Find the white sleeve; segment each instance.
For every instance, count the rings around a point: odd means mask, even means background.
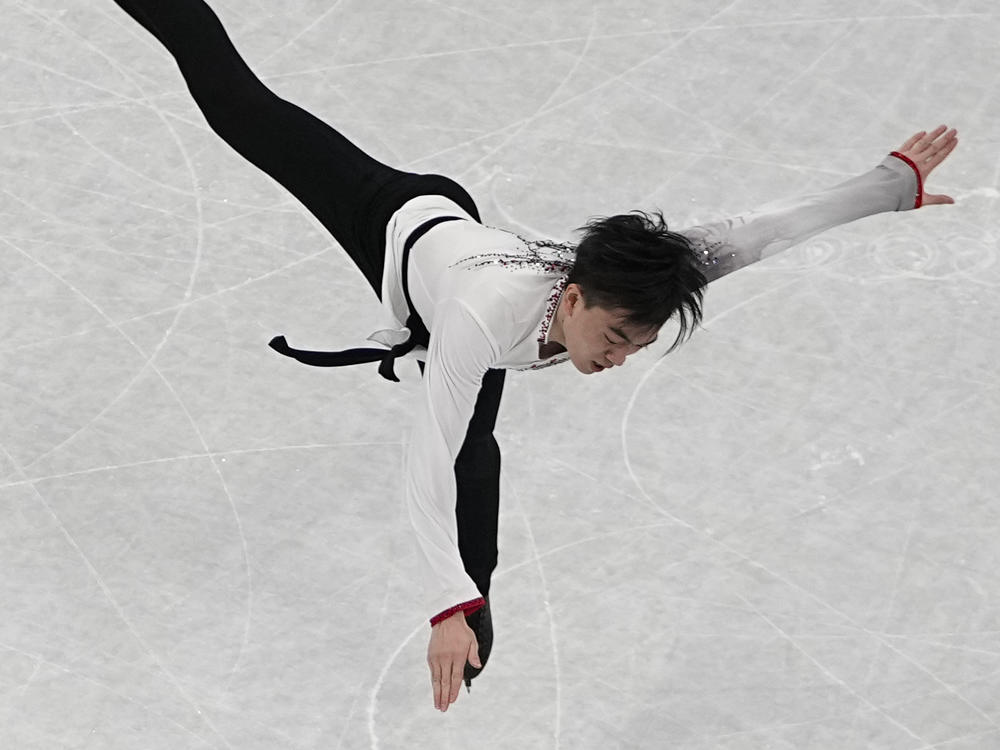
[[[457,493],[454,464],[465,438],[484,374],[499,358],[499,348],[486,327],[474,312],[460,300],[449,298],[436,304],[420,398],[406,458],[405,493],[408,512],[416,535],[421,568],[420,573],[430,617],[480,597],[477,587],[466,573],[459,553],[456,514]]]
[[[907,163],[890,155],[875,169],[824,191],[796,198],[774,202],[735,218],[682,230],[682,234],[689,238],[706,263],[702,270],[710,282],[738,269],[789,248],[823,231],[876,213],[912,209],[916,204],[920,188],[915,172]]]

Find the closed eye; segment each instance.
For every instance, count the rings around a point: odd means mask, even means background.
[[[604,334],[609,343],[616,345],[626,344],[630,346],[636,346],[637,349],[643,349],[655,342],[658,338],[658,333],[653,335],[653,337],[648,341],[642,344],[633,344],[626,334],[618,328],[611,327],[610,331],[624,340],[621,342],[616,342],[611,340],[607,335],[607,333]]]
[[[625,345],[634,346],[638,349],[645,349],[657,341],[659,335],[654,335],[652,339],[642,344],[636,345],[632,344],[626,337],[624,341],[614,341],[605,333],[604,335],[607,342],[614,346],[620,346]]]

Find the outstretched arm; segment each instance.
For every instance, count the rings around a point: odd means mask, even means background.
[[[445,298],[436,303],[420,397],[416,405],[416,421],[406,454],[405,491],[408,512],[418,541],[418,572],[423,580],[426,605],[431,624],[427,656],[435,707],[444,712],[457,700],[466,663],[481,667],[475,634],[466,623],[466,615],[485,603],[476,585],[465,570],[459,548],[456,509],[457,487],[454,466],[470,424],[484,374],[500,355],[500,345],[467,304],[456,298]]]
[[[710,282],[741,268],[782,251],[832,227],[885,211],[909,210],[924,205],[954,203],[950,196],[924,193],[923,187],[928,176],[957,146],[957,132],[942,125],[932,131],[916,133],[873,170],[824,191],[793,199],[779,201],[731,219],[683,230],[682,234],[691,239],[704,264],[703,271]]]

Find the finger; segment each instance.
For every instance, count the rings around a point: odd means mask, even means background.
[[[482,669],[482,664],[479,655],[477,641],[474,636],[467,657],[467,659],[472,665],[478,669]]]
[[[447,711],[449,704],[455,700],[451,698],[452,688],[451,679],[452,671],[452,667],[451,663],[442,664],[441,675],[439,708],[442,712]]]
[[[930,194],[924,194],[923,205],[933,205],[954,204],[955,202],[953,198],[947,195],[939,194],[932,195]]]
[[[923,140],[923,144],[925,148],[929,146],[940,136],[945,133],[948,129],[946,125],[941,125],[926,134]]]
[[[925,131],[919,131],[912,136],[898,148],[896,150],[900,152],[905,152],[913,148],[927,132]]]
[[[951,129],[937,136],[933,141],[925,145],[925,153],[930,153],[940,148],[953,140],[958,131]]]
[[[431,677],[433,693],[434,693],[434,704],[436,709],[441,709],[441,683],[442,685],[440,663],[437,662],[431,665]]]
[[[464,667],[464,660],[461,661],[457,659],[453,662],[453,667],[451,677],[451,692],[449,698],[449,704],[455,702],[458,698],[463,677]]]
[[[935,150],[922,157],[922,163],[925,177],[943,161],[954,150],[958,142],[957,137],[953,135],[941,143],[941,145]]]

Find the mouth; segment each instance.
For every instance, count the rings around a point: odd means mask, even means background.
[[[595,362],[592,362],[592,364],[594,372],[600,372],[607,368]]]

